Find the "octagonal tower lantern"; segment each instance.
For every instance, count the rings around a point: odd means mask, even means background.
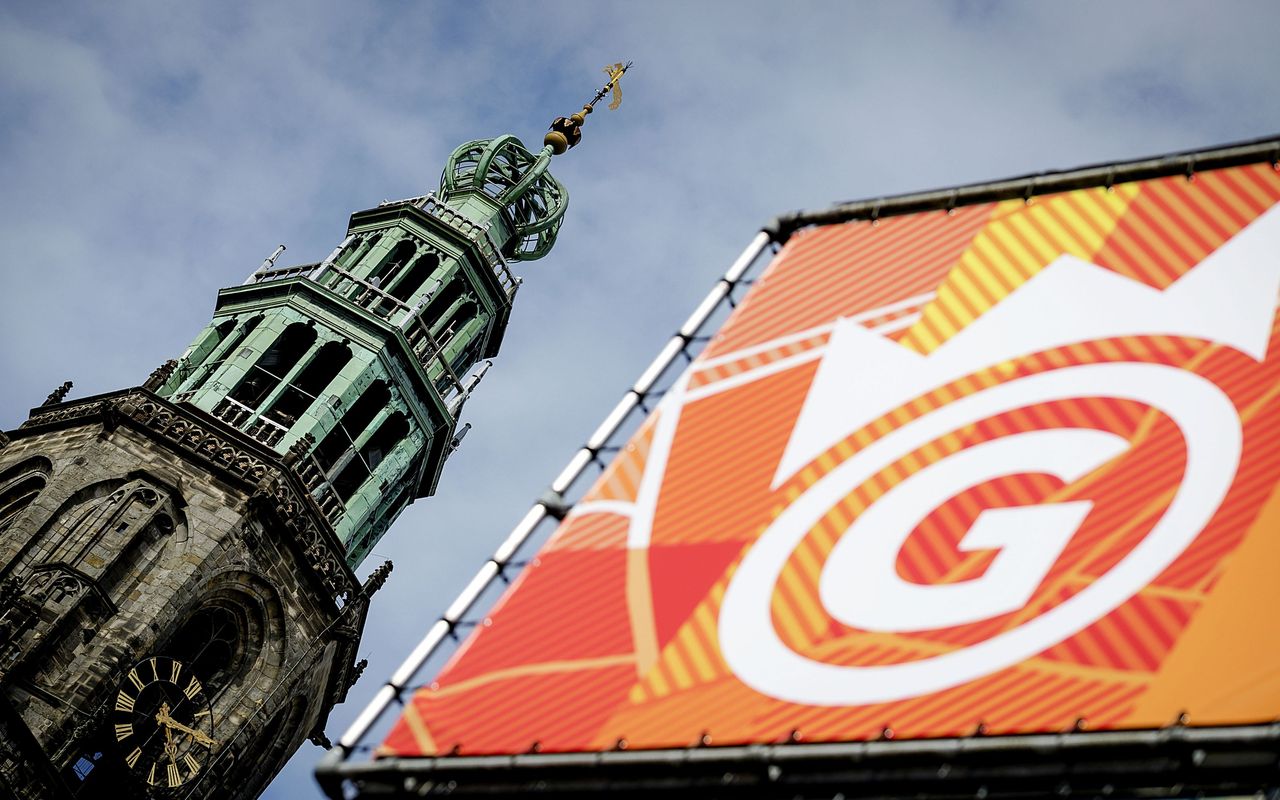
[[[433,494],[446,461],[467,427],[458,428],[461,409],[498,352],[519,282],[510,264],[544,256],[551,248],[565,212],[566,189],[546,171],[559,148],[555,124],[574,132],[588,110],[553,124],[552,141],[531,153],[512,135],[462,145],[450,158],[439,192],[383,204],[352,215],[344,238],[322,262],[277,268],[282,245],[241,285],[219,291],[212,319],[180,357],[157,369],[141,386],[69,401],[65,383],[12,432],[0,431],[0,796],[51,800],[253,800],[305,739],[326,745],[325,724],[367,663],[357,658],[372,595],[388,579],[390,561],[360,581],[355,571],[399,514],[414,499]]]
[[[444,462],[460,438],[458,419],[462,406],[499,349],[519,284],[510,264],[540,258],[552,249],[567,205],[567,189],[547,171],[552,158],[578,143],[581,127],[596,102],[617,85],[621,72],[577,114],[555,119],[540,151],[532,152],[512,134],[464,143],[449,155],[437,193],[386,203],[352,215],[345,239],[320,263],[277,269],[278,249],[243,285],[220,291],[214,318],[184,354],[158,393],[167,398],[197,407],[294,460],[296,470],[343,546],[350,566],[357,566],[407,504],[434,491]]]
[[[442,201],[459,212],[488,226],[489,232],[504,258],[520,261],[539,259],[551,250],[562,221],[568,199],[565,187],[547,171],[553,152],[549,145],[535,156],[513,135],[504,135],[493,139],[467,142],[454,150],[448,160],[441,180],[440,195]]]

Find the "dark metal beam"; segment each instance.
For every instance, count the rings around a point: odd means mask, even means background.
[[[903,795],[919,798],[1057,796],[1141,793],[1145,798],[1211,794],[1248,794],[1280,785],[1280,728],[1280,724],[1203,728],[1173,727],[1155,730],[1089,732],[896,741],[760,745],[659,750],[501,756],[383,759],[362,763],[324,763],[317,774],[330,790],[343,778],[364,797],[410,797],[446,793],[457,796],[593,795],[606,792],[615,797],[639,797],[662,791],[665,797],[783,798],[856,797]]]
[[[1047,194],[1080,189],[1109,186],[1127,182],[1179,175],[1191,176],[1200,171],[1264,162],[1280,165],[1280,134],[1250,141],[1135,160],[1087,166],[1068,170],[1040,172],[1001,180],[844,203],[823,210],[790,212],[777,217],[762,228],[776,242],[784,244],[794,232],[804,227],[882,218],[926,211],[951,209],[969,205],[1013,199],[1028,199]]]

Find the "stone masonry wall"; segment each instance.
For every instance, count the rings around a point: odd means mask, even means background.
[[[83,742],[109,723],[111,705],[123,677],[134,663],[156,652],[191,614],[209,603],[242,606],[246,619],[253,619],[237,673],[213,703],[217,746],[193,797],[253,798],[330,710],[330,674],[358,640],[362,616],[341,613],[341,600],[319,582],[283,532],[273,529],[271,516],[254,509],[254,486],[220,474],[144,431],[86,420],[81,424],[18,435],[0,450],[0,472],[39,456],[53,465],[43,490],[0,535],[0,580],[11,577],[24,585],[53,559],[94,581],[108,600],[44,599],[34,619],[7,644],[15,661],[0,679],[0,689],[58,770],[63,770],[82,756]],[[123,496],[138,498],[128,511],[118,511]],[[127,790],[101,796],[132,797]]]

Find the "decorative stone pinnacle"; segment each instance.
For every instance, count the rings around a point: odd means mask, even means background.
[[[154,391],[158,389],[166,383],[172,375],[177,366],[178,362],[174,359],[170,359],[154,370],[143,384],[143,388]]]
[[[363,587],[365,596],[371,596],[382,588],[393,568],[393,563],[389,560],[387,560],[370,574]]]
[[[63,401],[73,386],[73,381],[67,380],[51,393],[41,405],[46,406],[56,405]]]
[[[315,437],[309,432],[301,435],[288,450],[283,459],[284,463],[288,466],[292,466],[302,459],[316,442]]]
[[[608,109],[616,110],[621,102],[620,78],[632,67],[632,62],[623,63],[619,62],[604,68],[610,79],[581,110],[567,117],[558,117],[551,123],[549,132],[544,136],[544,145],[551,148],[553,155],[563,154],[581,141],[581,128],[585,121],[586,116],[592,113],[595,105],[608,94],[613,93]]]
[[[360,659],[353,667],[347,683],[348,690],[355,685],[363,674],[368,665],[368,659]]]

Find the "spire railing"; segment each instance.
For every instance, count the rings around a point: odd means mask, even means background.
[[[319,263],[313,263],[283,268],[263,270],[261,268],[250,275],[243,284],[246,285],[280,280],[307,275],[317,267]]]
[[[256,284],[302,277],[326,288],[401,330],[419,362],[426,369],[434,361],[440,365],[445,384],[462,393],[465,388],[458,374],[445,356],[443,346],[432,333],[422,314],[431,295],[415,306],[411,306],[372,283],[344,269],[331,260],[307,265],[255,272],[245,284]]]
[[[474,221],[443,203],[432,192],[421,196],[380,203],[379,208],[403,205],[412,205],[445,225],[459,232],[476,246],[492,271],[509,300],[513,298],[523,280],[514,274],[501,253],[501,249],[493,239],[488,225]]]
[[[513,274],[492,237],[488,225],[478,224],[439,201],[434,195],[429,194],[421,198],[415,198],[413,204],[427,214],[460,232],[476,245],[488,263],[508,299],[513,298],[522,280]]]

